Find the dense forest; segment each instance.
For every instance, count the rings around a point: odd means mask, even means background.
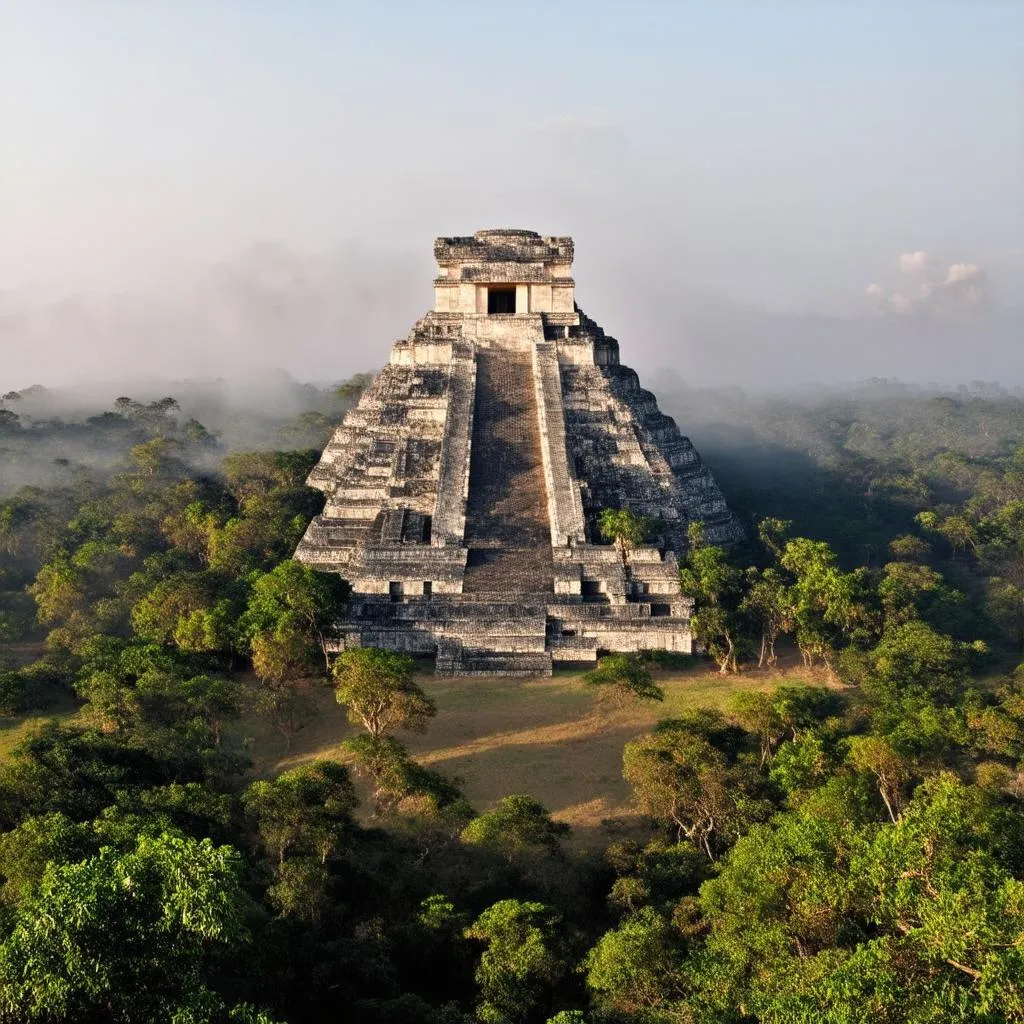
[[[415,761],[401,741],[403,730],[430,729],[438,711],[407,658],[366,649],[329,659],[324,647],[346,584],[289,560],[321,497],[303,483],[333,422],[366,384],[362,376],[333,389],[310,389],[286,414],[240,417],[187,398],[119,398],[104,410],[69,411],[39,389],[4,395],[0,428],[0,712],[9,730],[37,718],[0,760],[0,1021],[531,1024],[1024,1021],[1024,664],[1024,465],[1024,400],[988,385],[931,393],[884,382],[801,401],[679,388],[664,403],[692,435],[747,527],[748,543],[731,551],[708,545],[695,527],[679,585],[696,600],[694,624],[710,672],[751,680],[727,704],[668,718],[624,746],[622,770],[643,816],[639,833],[609,826],[601,855],[572,846],[567,827],[527,793],[473,808],[455,780]],[[332,686],[358,730],[338,760],[308,760],[273,777],[254,774],[240,719],[260,715],[288,742],[304,727],[315,688]],[[666,658],[611,657],[579,684],[617,691],[618,699],[659,703]]]

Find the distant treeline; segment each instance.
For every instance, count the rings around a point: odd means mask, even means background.
[[[252,450],[321,447],[345,411],[357,398],[371,377],[362,373],[333,386],[299,384],[283,373],[234,383],[223,381],[188,381],[168,386],[172,393],[154,392],[152,384],[131,396],[100,397],[102,390],[50,390],[38,385],[4,394],[0,400],[0,498],[26,484],[47,485],[69,483],[76,473],[112,470],[132,446],[158,436],[179,446],[179,454],[198,467],[211,469],[225,452]]]

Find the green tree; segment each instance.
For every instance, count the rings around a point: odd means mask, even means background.
[[[687,564],[680,572],[681,592],[695,600],[696,608],[691,618],[691,627],[694,636],[718,663],[721,674],[738,671],[740,658],[746,641],[746,617],[742,610],[744,595],[744,574],[732,564],[724,548],[706,544],[702,523],[694,522],[689,527],[689,550]]]
[[[803,795],[825,784],[833,767],[833,761],[826,743],[812,730],[804,732],[798,739],[782,744],[769,769],[770,779],[787,794],[791,805],[798,803]]]
[[[1004,623],[1017,651],[1024,652],[1024,494],[1000,506],[979,520],[978,528],[982,541],[980,552],[981,562],[989,579],[990,607],[999,622]]]
[[[78,861],[90,851],[92,835],[88,827],[74,822],[63,813],[55,812],[47,814],[25,818],[17,827],[0,835],[0,872],[5,880],[1,892],[5,903],[16,904],[29,895],[42,878],[48,865]]]
[[[910,690],[948,701],[955,698],[966,677],[968,647],[937,631],[921,620],[915,619],[887,629],[869,657],[872,675],[866,686],[869,695],[876,699],[891,699]]]
[[[334,662],[333,669],[338,703],[348,707],[349,721],[363,726],[372,737],[378,738],[395,729],[423,731],[428,720],[437,714],[436,705],[413,680],[415,664],[408,656],[376,648],[351,648],[341,653]]]
[[[274,629],[284,615],[296,616],[303,624],[320,649],[324,658],[325,668],[329,668],[328,647],[331,625],[348,596],[348,587],[336,574],[318,572],[299,562],[289,559],[281,563],[269,572],[260,575],[253,581],[246,611],[240,623],[243,633],[252,636]]]
[[[567,824],[554,821],[543,805],[527,795],[511,795],[503,798],[490,810],[474,818],[462,831],[461,838],[464,843],[488,847],[500,853],[511,864],[521,857],[536,853],[558,855],[561,851],[560,840],[571,831]]]
[[[39,492],[24,488],[13,496],[0,503],[0,553],[13,557],[26,555],[38,542],[38,533],[45,523],[53,517]]]
[[[277,491],[300,488],[319,457],[319,451],[307,450],[303,451],[260,451],[233,453],[225,457],[221,463],[221,470],[232,493],[243,500]]]
[[[928,561],[932,554],[932,548],[928,542],[913,534],[903,534],[894,538],[889,544],[889,553],[897,561],[922,564]]]
[[[286,612],[280,616],[272,628],[256,634],[250,639],[250,646],[253,668],[261,684],[256,696],[256,707],[270,718],[276,730],[285,738],[286,746],[290,748],[291,738],[305,723],[311,712],[305,691],[308,687],[301,685],[314,670],[317,663],[317,651],[299,615],[294,612]]]
[[[41,567],[34,582],[28,587],[28,591],[36,601],[39,621],[47,625],[53,625],[68,619],[75,613],[83,611],[87,600],[87,575],[84,569],[74,564],[65,552],[61,552],[52,560]]]
[[[913,987],[922,982],[930,991],[928,1001],[940,1005],[972,1004],[978,1019],[1024,1020],[1024,884],[1008,866],[1017,861],[1002,810],[982,790],[966,786],[946,772],[927,781],[916,793],[897,825],[878,831],[850,866],[862,895],[870,900],[870,919],[884,932],[894,960],[908,958],[904,968]],[[947,992],[960,989],[956,999],[948,999]]]
[[[174,643],[183,650],[202,652],[227,650],[231,646],[234,615],[231,600],[218,594],[218,580],[211,573],[181,573],[173,575],[157,583],[151,591],[137,601],[131,611],[132,628],[137,636],[155,643]]]
[[[316,652],[299,615],[294,612],[287,612],[280,616],[271,628],[257,633],[251,638],[250,649],[254,672],[261,680],[277,683],[283,683],[294,680],[308,674],[314,670]]]
[[[992,796],[945,773],[920,786],[897,823],[865,825],[803,813],[778,815],[770,825],[756,827],[731,850],[717,876],[700,887],[700,905],[708,937],[685,963],[684,977],[692,980],[686,1003],[705,1018],[720,1019],[743,1015],[773,1024],[791,1021],[958,1020],[975,1024],[1023,1019],[1021,935],[1024,931],[1024,894],[1013,870],[1017,829]]]
[[[789,592],[782,574],[777,568],[769,567],[761,571],[753,567],[747,570],[747,591],[741,605],[741,611],[745,612],[760,628],[761,638],[758,659],[758,667],[775,667],[777,663],[776,644],[780,634],[790,632],[794,627],[793,613]]]
[[[180,442],[170,437],[156,437],[132,447],[130,452],[131,458],[142,476],[151,478],[179,472],[181,468],[179,457],[181,450]]]
[[[796,640],[805,664],[810,668],[819,658],[831,671],[834,667],[837,651],[850,637],[855,626],[866,618],[866,612],[860,598],[862,580],[858,575],[845,573],[839,568],[837,556],[827,543],[800,537],[787,542],[780,561],[783,568],[792,574],[794,581],[789,589],[789,597],[793,611]]]
[[[357,774],[371,777],[374,785],[375,815],[394,811],[404,801],[413,796],[428,802],[435,812],[455,804],[463,798],[458,786],[450,779],[421,765],[411,758],[406,748],[392,737],[361,734],[346,741],[343,746],[353,757]]]
[[[0,670],[0,717],[11,718],[20,714],[25,710],[28,698],[28,687],[26,678],[21,672],[14,670]]]
[[[626,703],[632,700],[651,701],[660,702],[664,700],[664,692],[661,687],[654,683],[650,672],[637,655],[629,654],[612,654],[600,659],[598,667],[583,675],[583,684],[613,693],[618,703]]]
[[[730,712],[743,727],[757,736],[760,744],[760,766],[762,770],[771,759],[777,746],[785,735],[786,727],[772,694],[759,691],[739,691],[730,697],[729,706]]]
[[[227,1015],[228,1008],[213,989],[209,958],[218,950],[231,949],[246,941],[245,919],[250,904],[241,886],[242,862],[234,849],[165,834],[157,837],[141,836],[133,850],[121,854],[108,847],[82,863],[48,866],[37,889],[23,901],[0,948],[0,1007],[11,1020],[114,1020],[142,1024],[209,1018],[208,1013]]]
[[[289,853],[306,853],[316,856],[322,865],[336,851],[352,829],[352,814],[357,802],[347,769],[334,761],[317,761],[286,772],[272,780],[262,780],[252,783],[243,795],[243,806],[255,824],[264,846],[280,867]]]
[[[906,561],[888,563],[884,569],[884,576],[878,588],[887,625],[899,625],[921,616],[928,602],[943,590],[943,577],[928,566]]]
[[[757,524],[758,537],[763,546],[776,561],[781,560],[792,524],[791,521],[776,517],[766,517]]]
[[[319,503],[310,489],[303,487],[273,489],[265,493],[256,493],[242,499],[238,513],[210,532],[209,547],[209,563],[211,568],[235,578],[241,578],[253,571],[265,571],[292,555],[311,518],[319,511]]]
[[[541,903],[507,899],[488,907],[465,932],[467,937],[485,944],[475,975],[481,998],[477,1010],[477,1018],[484,1024],[520,1024],[549,1006],[552,989],[565,972],[566,964],[557,942],[559,923],[558,916]]]
[[[886,739],[876,736],[860,736],[849,739],[850,761],[855,769],[871,774],[876,782],[879,794],[892,821],[897,821],[904,801],[904,793],[910,777],[909,767],[905,758],[898,753]]]
[[[709,859],[714,860],[716,850],[724,847],[766,811],[756,792],[757,786],[742,765],[733,763],[692,722],[668,720],[659,724],[654,733],[625,745],[623,756],[623,775],[632,787],[635,801],[644,813],[673,827],[679,840],[687,839],[705,852]]]
[[[841,695],[835,690],[822,686],[792,685],[784,685],[776,688],[772,694],[773,705],[782,723],[789,731],[793,740],[797,740],[801,731],[807,728],[818,726],[842,712],[844,704]]]
[[[222,525],[223,517],[201,500],[190,501],[184,508],[175,509],[166,515],[161,522],[160,529],[165,540],[178,550],[186,552],[194,561],[205,567],[209,566],[211,538],[214,531]]]
[[[625,508],[619,509],[606,508],[602,510],[598,517],[598,526],[601,538],[610,543],[615,543],[625,557],[625,552],[644,543],[647,539],[653,524],[651,519]]]
[[[330,875],[324,863],[315,857],[291,857],[278,865],[275,882],[267,889],[268,900],[282,915],[313,924],[319,920],[327,903]]]
[[[76,691],[86,702],[82,715],[84,721],[102,731],[113,733],[123,732],[138,723],[143,711],[135,688],[109,672],[100,671],[91,674],[77,684]]]
[[[244,694],[242,686],[236,681],[228,678],[199,675],[185,680],[180,687],[180,693],[188,713],[202,720],[210,730],[215,746],[220,746],[224,721],[238,718],[244,708]]]
[[[978,546],[978,535],[976,529],[965,516],[956,514],[943,516],[931,509],[918,514],[915,519],[924,530],[941,536],[949,545],[955,558],[969,548],[976,553]]]
[[[751,1019],[779,1024],[795,1020],[813,1020],[814,1006],[786,1007],[787,993],[805,991],[809,980],[832,963],[842,962],[842,951],[866,936],[864,925],[845,881],[850,847],[856,840],[852,826],[815,817],[788,813],[775,816],[769,824],[755,825],[724,857],[717,875],[701,886],[698,900],[706,937],[679,970],[688,983],[687,1003],[697,1011],[698,1019]],[[824,1018],[850,1022],[872,1018],[855,1015]]]
[[[667,1008],[683,995],[681,969],[685,945],[667,920],[650,907],[643,907],[628,917],[615,929],[605,933],[584,960],[587,985],[614,1014],[641,1015]]]

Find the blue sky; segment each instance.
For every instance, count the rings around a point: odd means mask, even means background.
[[[430,303],[430,239],[489,226],[522,226],[576,237],[579,302],[622,337],[639,330],[635,362],[669,360],[674,318],[651,307],[726,308],[778,317],[876,318],[912,313],[915,339],[937,316],[960,315],[968,304],[997,319],[988,375],[1010,374],[1006,313],[1019,305],[1024,266],[1024,4],[1017,2],[931,2],[515,3],[144,2],[0,2],[0,297],[38,332],[38,304],[74,296],[92,318],[88,346],[125,358],[109,296],[190,295],[190,323],[202,323],[215,267],[264,279],[295,271],[329,289],[340,260],[349,281],[324,306],[316,328],[298,322],[293,343],[280,353],[286,319],[259,358],[306,376],[332,358],[342,372],[369,347],[380,352]],[[346,330],[380,337],[330,339],[330,316],[338,315]],[[916,252],[928,256],[908,277],[899,257]],[[962,287],[953,266],[974,268],[972,290]],[[25,347],[23,336],[7,332],[0,343]]]

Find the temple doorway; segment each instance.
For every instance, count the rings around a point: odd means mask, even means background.
[[[488,314],[516,314],[516,287],[488,287]]]

